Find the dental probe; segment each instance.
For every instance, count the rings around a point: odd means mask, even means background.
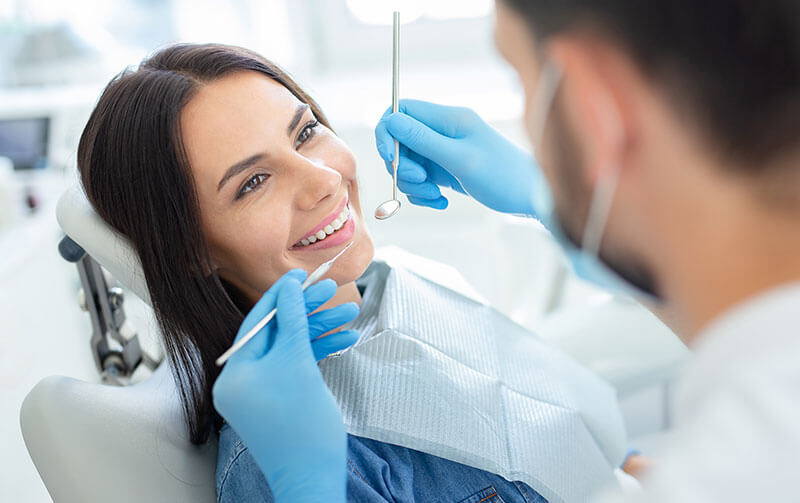
[[[278,309],[274,308],[240,339],[216,360],[216,365],[221,366],[273,319]],[[331,259],[325,262],[312,272],[302,284],[302,290],[304,291],[310,286],[320,280],[329,270],[335,261],[340,257],[353,245],[352,240],[347,246]]]
[[[397,197],[397,175],[399,159],[399,143],[395,138],[394,142],[395,152],[392,162],[393,182],[393,194],[392,199],[384,202],[376,208],[375,214],[375,218],[379,220],[384,220],[389,218],[395,214],[399,209],[401,204]],[[393,76],[392,99],[392,113],[398,112],[399,104],[399,11],[393,12]]]

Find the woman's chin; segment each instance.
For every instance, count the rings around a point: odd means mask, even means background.
[[[334,264],[329,275],[339,286],[356,280],[363,275],[373,259],[374,255],[374,246],[370,236],[365,232],[358,234],[357,241],[345,255]]]

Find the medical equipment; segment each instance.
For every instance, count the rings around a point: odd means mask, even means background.
[[[222,366],[225,362],[251,339],[273,319],[277,312],[277,309],[273,309],[267,315],[226,351],[215,362],[217,366]],[[352,246],[353,242],[351,242],[330,260],[325,262],[312,272],[301,285],[304,291],[310,286],[320,280],[328,271],[332,266],[335,261],[339,258]]]
[[[397,175],[399,160],[399,142],[395,139],[394,144],[395,153],[392,162],[393,192],[392,199],[384,202],[379,205],[375,212],[375,218],[381,220],[387,219],[394,215],[400,208],[401,204],[397,197]],[[395,11],[393,14],[393,68],[392,109],[393,113],[399,111],[399,12]]]
[[[214,436],[204,445],[194,445],[189,441],[180,395],[175,386],[169,365],[165,361],[143,382],[122,386],[113,386],[61,376],[50,376],[39,382],[26,396],[20,412],[20,425],[27,449],[53,501],[75,501],[99,503],[112,499],[119,502],[164,501],[191,501],[212,503],[216,501],[214,477],[217,454],[217,442]],[[60,226],[85,254],[77,264],[93,259],[91,271],[109,287],[111,275],[133,293],[149,303],[147,289],[137,255],[125,238],[114,231],[95,213],[79,186],[73,186],[61,196],[56,213]],[[123,297],[105,293],[101,281],[99,288],[85,290],[87,302],[105,304],[98,311],[103,321],[120,321]],[[130,384],[127,374],[134,368],[106,366],[101,373],[114,377],[103,379],[116,384]],[[129,343],[117,358],[105,359],[106,363],[135,362],[135,343]],[[119,343],[107,332],[104,337],[112,348]],[[93,332],[93,352],[97,361],[102,343],[94,348],[95,334]],[[145,377],[146,373],[138,372],[136,377]],[[117,307],[110,305],[114,296]],[[117,330],[124,331],[117,322]]]
[[[348,433],[418,450],[527,483],[551,502],[585,501],[600,487],[616,484],[615,470],[625,455],[626,436],[614,389],[568,357],[487,305],[459,292],[399,267],[375,261],[366,274],[375,273],[362,300],[362,315],[378,318],[373,333],[362,333],[360,341],[337,357],[324,360],[319,366],[341,409]],[[370,288],[383,294],[370,296]]]
[[[98,263],[87,254],[84,249],[69,237],[65,236],[59,244],[59,251],[63,258],[77,266],[82,287],[79,291],[79,307],[89,313],[92,325],[91,345],[96,367],[101,374],[103,382],[110,384],[124,385],[141,363],[149,369],[153,370],[162,362],[148,355],[140,346],[138,336],[133,328],[126,320],[123,304],[124,296],[122,288],[110,285],[114,283],[104,272]]]
[[[128,275],[115,266],[108,276],[93,256],[103,261],[110,254],[114,254],[124,251],[116,248],[103,249],[89,255],[77,241],[90,241],[99,239],[116,240],[120,238],[112,231],[88,208],[81,204],[86,198],[77,187],[65,193],[59,201],[57,216],[64,227],[64,221],[80,221],[81,225],[71,234],[76,236],[75,241],[68,234],[59,244],[59,251],[63,258],[77,266],[82,287],[79,293],[79,307],[89,313],[92,324],[91,346],[95,363],[104,383],[126,385],[139,365],[143,364],[152,370],[160,364],[160,360],[155,359],[142,350],[136,332],[126,319],[123,307],[124,298],[122,290],[110,277],[127,279]],[[136,285],[135,293],[146,300],[146,288],[142,277],[140,281],[128,281],[126,285]],[[126,259],[138,262],[136,254],[131,251]]]
[[[47,166],[47,161],[49,138],[51,129],[49,117],[34,117],[32,118],[16,118],[12,119],[0,118],[0,156],[8,157],[13,163],[14,169],[19,170],[41,169]]]

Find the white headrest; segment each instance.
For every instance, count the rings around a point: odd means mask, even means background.
[[[56,210],[56,214],[59,225],[69,237],[77,243],[118,281],[146,302],[150,303],[146,283],[138,256],[126,238],[117,233],[106,224],[93,209],[80,185],[76,184],[65,191],[60,198]]]

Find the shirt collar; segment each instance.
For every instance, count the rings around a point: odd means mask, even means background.
[[[781,352],[800,349],[800,282],[793,282],[769,290],[748,299],[729,309],[705,328],[697,337],[692,356],[677,382],[675,399],[676,407],[676,419],[680,421],[699,407],[717,392],[729,386],[749,368],[757,366],[766,358]]]

